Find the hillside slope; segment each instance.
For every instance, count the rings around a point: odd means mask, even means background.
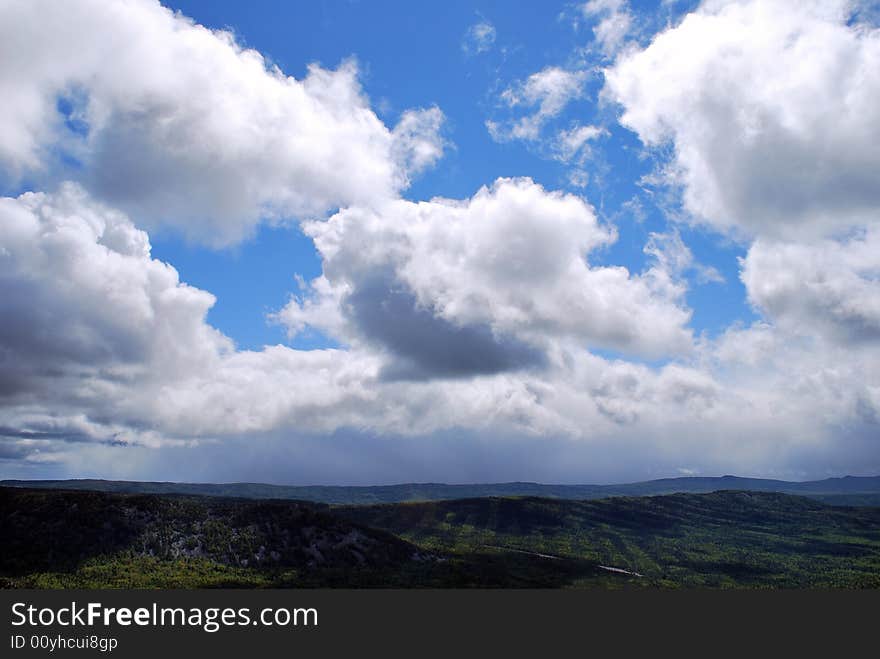
[[[390,531],[426,549],[441,552],[532,552],[567,560],[580,560],[641,574],[646,581],[664,586],[835,587],[880,587],[880,509],[831,507],[807,498],[775,493],[724,491],[708,494],[680,494],[652,497],[619,497],[590,501],[567,501],[532,498],[491,498],[359,507],[353,506],[333,508],[342,517]]]
[[[296,577],[299,572],[308,574],[395,569],[406,563],[430,558],[416,547],[384,531],[371,529],[328,514],[326,506],[291,501],[255,501],[200,497],[110,494],[97,492],[32,490],[0,488],[0,535],[3,539],[3,550],[0,554],[0,575],[11,578],[43,572],[71,573],[86,565],[112,565],[124,572],[155,569],[186,580],[188,570],[207,571],[217,577],[219,585],[233,585],[242,579],[246,584],[268,574]],[[160,579],[154,584],[147,577],[143,585],[166,585]]]
[[[0,585],[11,587],[391,587],[746,587],[750,588],[809,587],[880,588],[880,508],[831,507],[807,498],[783,494],[730,491],[648,497],[618,497],[587,501],[485,497],[461,500],[357,506],[335,506],[283,500],[266,501],[175,495],[134,495],[79,491],[0,488]]]

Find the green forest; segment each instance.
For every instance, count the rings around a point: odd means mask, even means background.
[[[578,500],[531,497],[494,497],[368,505],[336,505],[286,500],[261,500],[193,495],[124,494],[93,491],[2,487],[0,491],[0,533],[4,547],[0,560],[0,585],[11,588],[392,587],[713,588],[880,588],[880,508],[832,506],[814,499],[779,493],[732,491]]]

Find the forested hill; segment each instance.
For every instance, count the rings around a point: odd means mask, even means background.
[[[335,507],[334,513],[345,519],[393,533],[427,551],[465,555],[484,550],[511,556],[538,556],[549,562],[584,561],[641,584],[668,587],[693,586],[722,587],[880,587],[880,508],[833,507],[808,498],[778,493],[720,491],[706,494],[679,494],[645,497],[621,497],[579,501],[532,498],[482,498],[465,500]]]
[[[26,588],[385,587],[780,588],[880,588],[880,508],[833,507],[808,498],[778,493],[728,491],[574,501],[531,497],[485,497],[459,500],[344,506],[285,500],[261,500],[185,495],[152,495],[0,487],[0,587]]]

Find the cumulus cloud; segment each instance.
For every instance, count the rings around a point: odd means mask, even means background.
[[[623,105],[622,123],[637,133],[649,148],[671,143],[675,152],[665,172],[666,180],[682,187],[684,208],[698,221],[741,236],[801,237],[806,233],[824,235],[875,221],[880,198],[880,152],[874,147],[880,139],[880,31],[868,24],[850,20],[853,4],[843,1],[790,3],[745,1],[707,2],[675,26],[657,35],[647,48],[625,54],[606,72],[605,96]]]
[[[334,334],[348,344],[373,343],[429,375],[442,374],[441,363],[458,375],[500,371],[540,364],[555,340],[566,340],[586,347],[605,347],[654,356],[685,353],[690,345],[689,312],[681,302],[683,288],[661,263],[637,275],[624,268],[589,266],[588,253],[615,240],[614,230],[599,223],[590,207],[576,196],[550,192],[528,179],[502,179],[465,201],[442,199],[419,203],[397,200],[378,210],[345,209],[326,222],[310,222],[304,229],[311,235],[324,262],[324,274],[313,283],[314,296],[293,300],[278,316],[294,333],[309,325]],[[327,312],[335,304],[338,314]]]
[[[203,321],[215,298],[210,293],[182,284],[173,268],[152,258],[147,234],[135,228],[125,215],[93,202],[80,187],[68,183],[57,194],[31,193],[0,199],[0,280],[4,293],[0,301],[4,321],[0,330],[0,352],[3,364],[2,395],[14,398],[38,392],[51,385],[56,378],[78,378],[85,390],[94,377],[127,379],[149,368],[166,374],[187,373],[213,356],[232,350],[232,343]]]
[[[723,375],[728,395],[738,397],[742,413],[753,414],[769,427],[778,427],[778,436],[802,433],[801,439],[810,450],[817,453],[832,445],[846,453],[848,444],[861,446],[865,460],[876,461],[877,451],[876,441],[880,412],[880,354],[876,342],[840,343],[837,338],[793,327],[761,321],[747,327],[731,327],[712,344],[707,354],[716,373]]]
[[[469,27],[462,42],[462,50],[468,55],[474,55],[489,51],[494,45],[496,38],[496,30],[493,24],[487,21],[483,20]]]
[[[750,302],[769,318],[793,333],[810,335],[819,332],[827,338],[847,345],[865,342],[880,343],[880,227],[874,225],[867,233],[839,241],[827,240],[810,243],[798,243],[758,240],[750,248],[742,264],[742,279],[747,289]]]
[[[517,277],[521,286],[533,276],[551,284],[574,262],[555,267],[551,253],[573,238],[584,250],[609,240],[610,232],[597,224],[588,206],[575,197],[547,193],[527,181],[510,181],[484,191],[467,203],[433,202],[437,209],[416,204],[387,219],[382,241],[351,214],[311,226],[324,228],[325,269],[332,281],[353,273],[345,261],[330,255],[355,249],[349,230],[369,239],[341,313],[357,340],[349,349],[301,351],[278,345],[259,351],[236,351],[231,341],[204,321],[214,296],[180,282],[175,269],[151,257],[148,237],[123,214],[94,201],[80,187],[68,183],[55,194],[33,193],[0,200],[0,280],[3,286],[0,350],[4,376],[0,385],[0,443],[10,451],[50,460],[60,444],[89,442],[150,446],[288,429],[306,433],[331,433],[343,428],[365,428],[377,433],[426,434],[449,428],[506,428],[526,433],[575,432],[578,426],[544,403],[553,400],[556,374],[571,359],[583,359],[587,351],[576,346],[572,358],[534,346],[528,329],[493,321],[522,311],[523,300],[508,289],[500,307],[484,315],[472,297],[495,278]],[[474,248],[488,257],[483,273],[479,254],[448,282],[432,280],[431,269],[417,270],[421,261],[401,252],[407,239],[413,242],[420,256],[450,259],[454,254],[431,248],[427,233],[448,243],[467,239],[463,232],[470,217],[488,218],[473,229]],[[545,262],[522,259],[528,240],[544,240]],[[382,273],[383,265],[400,278],[396,288],[381,278],[375,285],[359,274]],[[518,239],[492,256],[484,251],[508,231]],[[429,218],[410,235],[397,235],[416,212]],[[388,354],[370,348],[378,343],[394,354],[391,368],[422,370],[415,374],[389,373]],[[428,296],[445,295],[447,315],[427,305]],[[484,278],[475,287],[460,292],[461,275]],[[541,363],[527,375],[512,373],[510,368]],[[543,230],[534,204],[552,226]],[[389,260],[385,251],[402,253],[399,261]],[[474,377],[448,378],[465,372]]]
[[[0,434],[17,446],[47,446],[53,440],[137,443],[151,445],[164,441],[271,428],[292,423],[321,429],[327,410],[353,396],[372,398],[363,388],[378,367],[376,358],[338,351],[296,351],[280,346],[259,352],[236,351],[232,341],[204,321],[215,299],[211,294],[181,282],[174,268],[151,257],[149,238],[122,213],[95,202],[80,187],[67,183],[56,194],[26,193],[17,198],[0,198],[0,310],[5,321],[0,328]],[[348,421],[344,413],[329,422],[333,428]]]
[[[501,101],[511,109],[523,108],[533,110],[529,114],[503,122],[487,121],[487,127],[493,139],[500,142],[512,140],[525,140],[529,141],[538,139],[546,122],[560,114],[570,102],[582,96],[587,78],[587,73],[583,71],[572,71],[552,66],[530,75],[526,80],[505,89],[501,95]]]
[[[396,194],[412,176],[438,158],[443,142],[436,135],[443,116],[437,109],[405,113],[396,131],[389,130],[374,114],[359,85],[356,64],[350,60],[332,71],[313,64],[301,81],[285,75],[255,51],[241,47],[230,32],[209,30],[151,0],[109,4],[95,0],[77,0],[60,4],[49,2],[4,3],[0,12],[0,160],[9,185],[25,175],[31,180],[74,176],[95,196],[118,207],[146,226],[173,225],[192,238],[223,246],[243,238],[262,220],[276,221],[291,217],[313,217],[340,206],[371,203]]]
[[[879,377],[877,348],[880,296],[877,253],[880,161],[877,150],[880,100],[880,32],[857,4],[846,2],[787,3],[721,0],[704,3],[674,26],[658,34],[647,48],[626,52],[606,72],[605,96],[622,105],[621,123],[635,131],[647,147],[672,154],[657,178],[680,190],[684,210],[693,220],[750,243],[740,268],[748,299],[762,319],[750,327],[731,327],[716,341],[704,345],[707,368],[719,375],[729,393],[760,418],[775,413],[810,438],[815,451],[834,431],[856,444],[876,433]],[[797,418],[814,419],[816,428],[802,428]]]
[[[880,137],[880,30],[854,16],[855,5],[845,2],[806,3],[726,2],[708,2],[660,35],[644,50],[631,52],[606,71],[606,94],[623,105],[622,123],[636,131],[649,148],[672,143],[673,156],[665,171],[667,181],[682,188],[684,208],[698,221],[752,242],[742,262],[741,276],[751,305],[783,336],[813,337],[846,346],[877,340],[880,297],[877,281],[878,226],[880,157],[873,146]]]
[[[180,282],[175,268],[151,258],[148,235],[135,227],[124,214],[94,201],[78,186],[66,183],[56,194],[32,193],[0,200],[0,307],[4,320],[0,332],[0,425],[26,434],[0,433],[4,445],[16,447],[41,459],[49,459],[59,442],[141,443],[155,445],[178,435],[156,432],[157,422],[140,403],[159,389],[184,378],[203,377],[234,351],[233,342],[205,322],[205,315],[214,302],[213,295]]]

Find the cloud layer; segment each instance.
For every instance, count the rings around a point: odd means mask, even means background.
[[[488,479],[597,480],[668,475],[677,471],[756,473],[789,477],[880,470],[877,431],[880,420],[880,216],[878,138],[880,37],[843,3],[707,2],[640,48],[620,50],[630,10],[621,2],[589,2],[609,65],[604,95],[620,107],[620,120],[662,166],[654,178],[682,193],[672,223],[647,235],[644,268],[625,268],[607,257],[619,234],[582,196],[548,189],[528,177],[499,179],[466,198],[411,201],[400,196],[413,177],[438,163],[446,147],[441,108],[409,109],[389,128],[371,110],[351,61],[332,71],[313,65],[303,80],[290,78],[225,32],[210,31],[147,0],[117,4],[81,2],[5,4],[0,14],[0,167],[8,191],[26,180],[45,190],[0,197],[0,463],[8,473],[47,468],[57,474],[185,478],[180,450],[204,457],[197,473],[206,479],[326,480]],[[298,350],[282,345],[244,351],[205,320],[215,296],[181,281],[175,268],[152,257],[148,231],[166,224],[209,245],[230,245],[248,235],[258,223],[295,220],[313,241],[323,270],[271,317],[295,335],[311,329],[336,340],[338,349]],[[549,139],[542,128],[584,92],[587,70],[549,66],[506,89],[502,100],[520,115],[494,126],[496,138],[540,143],[559,160],[585,165],[585,150],[607,130],[582,122]],[[717,270],[697,263],[674,221],[694,222],[743,245],[739,276],[759,321],[726,328],[714,337],[693,332],[687,280],[723,282]]]

